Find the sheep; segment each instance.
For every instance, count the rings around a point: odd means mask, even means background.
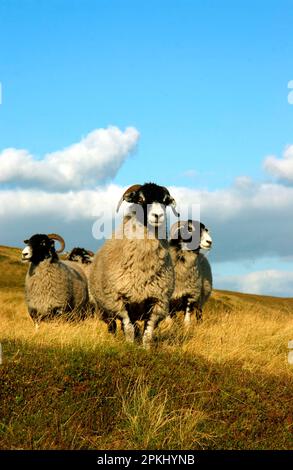
[[[166,234],[166,206],[171,206],[175,215],[175,201],[166,188],[153,183],[146,183],[142,185],[133,185],[126,190],[120,200],[117,207],[117,213],[123,201],[132,203],[129,213],[125,216],[117,232],[113,234],[111,239],[107,239],[94,258],[90,278],[90,289],[102,314],[102,318],[108,325],[109,332],[116,332],[116,319],[121,319],[126,341],[133,342],[138,332],[136,322],[144,319],[144,329],[142,341],[144,348],[149,349],[151,345],[155,328],[161,320],[167,317],[169,309],[169,303],[174,287],[174,271],[169,251],[169,246]]]
[[[191,317],[195,310],[197,322],[202,321],[202,310],[212,291],[212,273],[209,261],[203,254],[199,252],[201,248],[206,249],[210,249],[212,244],[212,240],[204,224],[190,220],[177,222],[171,227],[170,252],[175,272],[175,287],[170,304],[170,317],[174,316],[179,311],[184,311],[184,323],[186,326],[190,325]]]
[[[67,255],[65,260],[66,262],[67,263],[75,268],[78,266],[82,269],[88,280],[90,273],[90,272],[92,265],[94,254],[92,251],[84,249],[85,248],[75,247]]]
[[[37,323],[41,320],[53,318],[60,314],[69,314],[75,312],[80,313],[82,318],[88,303],[88,294],[87,281],[86,277],[81,269],[75,269],[59,259],[58,254],[64,250],[65,243],[62,237],[56,234],[35,234],[23,242],[27,245],[22,252],[22,261],[29,263],[25,281],[25,294],[28,311],[33,321]],[[61,244],[60,250],[55,250],[54,240],[58,240]]]
[[[88,281],[90,275],[94,254],[92,251],[84,249],[85,248],[75,247],[68,253],[66,257],[65,262],[71,266],[76,269],[81,269],[84,273]],[[89,301],[90,306],[93,313],[95,309],[95,302],[88,285]]]
[[[91,264],[94,256],[94,254],[92,251],[84,249],[85,248],[75,247],[67,254],[67,260],[77,262],[85,269],[85,272],[89,272],[86,268],[90,267]]]

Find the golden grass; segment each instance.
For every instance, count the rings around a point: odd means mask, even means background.
[[[172,352],[177,350],[193,355],[199,355],[212,362],[223,364],[233,361],[241,363],[243,368],[252,371],[256,371],[260,369],[264,372],[272,374],[291,374],[292,369],[287,360],[288,353],[287,348],[288,341],[293,338],[293,315],[286,315],[281,311],[259,306],[247,312],[246,305],[240,305],[234,308],[233,313],[223,311],[218,313],[207,308],[204,322],[199,325],[193,323],[188,332],[184,331],[180,319],[175,321],[173,325],[161,324],[158,334],[158,344],[162,338],[161,349]],[[122,334],[118,334],[118,340],[108,334],[106,325],[98,319],[94,318],[81,323],[58,320],[51,322],[43,322],[37,331],[29,316],[24,302],[22,290],[4,289],[0,293],[0,309],[1,315],[0,338],[27,341],[40,346],[50,346],[67,347],[93,352],[103,344],[106,346],[124,342]]]
[[[122,411],[121,415],[123,420],[122,430],[127,438],[128,445],[130,449],[155,449],[192,447],[195,443],[203,447],[207,439],[212,438],[212,436],[199,431],[199,425],[207,419],[207,414],[202,411],[197,410],[195,406],[190,406],[187,408],[181,408],[170,411],[168,405],[170,392],[162,387],[155,394],[152,390],[151,386],[146,382],[144,377],[140,376],[136,380],[135,384],[126,390],[121,392]]]
[[[116,449],[200,449],[205,448],[248,449],[278,448],[287,449],[292,447],[292,400],[293,368],[288,363],[288,341],[293,339],[293,300],[215,291],[204,312],[204,322],[199,325],[195,323],[185,331],[180,318],[171,325],[163,321],[157,331],[156,341],[151,352],[144,351],[141,346],[126,344],[120,331],[116,338],[108,334],[105,324],[95,317],[82,322],[67,322],[59,319],[48,323],[43,322],[37,331],[27,312],[22,285],[24,275],[23,266],[17,262],[19,251],[0,247],[0,266],[0,341],[3,346],[3,364],[0,368],[0,396],[0,448],[69,449],[93,448]],[[5,269],[8,273],[9,281],[1,282],[5,277]],[[16,263],[8,268],[10,256]]]

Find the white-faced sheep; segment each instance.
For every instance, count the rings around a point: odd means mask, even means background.
[[[133,342],[136,332],[135,323],[140,320],[144,320],[143,346],[148,349],[152,343],[154,329],[160,321],[168,316],[169,308],[169,303],[174,287],[174,271],[170,255],[166,233],[166,206],[171,206],[174,210],[175,202],[166,188],[152,183],[147,183],[143,185],[134,185],[127,189],[118,204],[117,212],[123,200],[133,204],[128,215],[124,217],[119,229],[111,239],[107,240],[95,256],[90,277],[90,288],[99,308],[103,312],[102,317],[111,332],[116,330],[116,319],[121,319],[126,340]]]
[[[82,270],[75,269],[59,259],[58,254],[63,251],[65,244],[63,238],[56,234],[35,234],[30,239],[23,241],[27,246],[22,252],[22,260],[25,262],[30,262],[25,281],[25,295],[29,313],[31,317],[36,323],[43,319],[48,319],[64,313],[69,319],[73,312],[82,319],[88,304],[88,295],[87,280]],[[56,252],[54,240],[58,240],[61,244],[61,248]]]
[[[176,222],[171,228],[170,250],[175,272],[175,287],[170,304],[170,317],[174,316],[178,311],[184,311],[184,321],[186,325],[190,325],[191,315],[195,312],[197,321],[202,321],[202,310],[212,291],[212,273],[209,261],[200,251],[200,249],[210,249],[212,244],[212,240],[207,228],[202,223],[191,220]]]

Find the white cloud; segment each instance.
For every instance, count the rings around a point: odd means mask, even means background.
[[[241,186],[237,185],[222,190],[208,191],[194,190],[182,187],[168,187],[177,202],[177,207],[183,219],[186,215],[186,208],[192,204],[200,204],[200,213],[201,219],[210,229],[213,237],[214,245],[210,255],[212,261],[220,262],[235,261],[242,263],[248,260],[265,257],[293,257],[293,220],[291,216],[293,204],[293,188],[275,184],[254,184]],[[91,227],[95,216],[103,212],[111,217],[125,188],[112,184],[107,186],[94,189],[81,190],[65,192],[49,192],[38,189],[32,189],[4,190],[0,191],[0,203],[1,243],[7,243],[8,224],[14,224],[15,234],[9,230],[10,243],[17,244],[19,238],[23,238],[22,229],[25,225],[32,234],[41,230],[40,220],[44,221],[46,227],[53,227],[63,233],[69,223],[73,231],[69,232],[69,241],[76,243],[78,239],[78,233],[81,222],[87,224],[88,230],[88,244],[93,243]]]
[[[125,188],[115,184],[105,185],[106,180],[114,176],[129,153],[134,149],[138,139],[138,132],[130,127],[124,133],[116,128],[95,130],[79,142],[62,151],[46,155],[42,160],[38,160],[24,150],[7,149],[0,153],[0,180],[9,183],[19,184],[17,188],[6,187],[0,191],[0,244],[22,246],[22,240],[35,233],[57,232],[64,236],[68,248],[78,245],[94,249],[98,246],[98,242],[92,236],[92,227],[97,216],[103,212],[109,221]],[[209,255],[212,264],[217,263],[217,287],[243,291],[275,295],[293,295],[292,273],[268,268],[241,275],[228,276],[221,267],[229,261],[240,268],[230,271],[239,274],[241,266],[250,261],[266,258],[275,259],[292,259],[293,255],[293,186],[276,183],[258,183],[245,176],[237,177],[234,185],[225,189],[211,190],[190,189],[183,187],[169,187],[170,192],[177,202],[177,207],[183,219],[187,205],[199,204],[201,219],[210,229],[213,237],[214,245]],[[284,161],[293,161],[293,145],[284,154]]]
[[[112,184],[104,188],[98,188],[94,190],[87,190],[64,192],[55,192],[49,193],[42,190],[23,189],[15,190],[6,190],[0,191],[0,218],[2,218],[2,233],[5,226],[4,219],[11,218],[15,220],[31,218],[39,216],[61,218],[65,223],[68,221],[78,221],[83,219],[87,220],[103,212],[110,212],[116,207],[117,203],[121,196],[122,188]]]
[[[12,148],[4,149],[0,154],[0,182],[13,184],[18,187],[40,187],[52,190],[64,191],[96,186],[104,183],[113,178],[127,157],[136,147],[139,137],[139,133],[135,128],[129,127],[123,132],[116,127],[109,127],[105,129],[98,129],[91,132],[79,142],[71,145],[64,149],[46,155],[41,159],[37,159],[27,151]]]
[[[194,169],[187,169],[189,170],[185,170],[182,174],[182,176],[188,178],[193,179],[197,177],[198,176],[198,172]]]
[[[271,174],[276,177],[282,180],[292,183],[293,181],[293,145],[289,145],[285,150],[283,154],[283,157],[279,159],[275,156],[268,156],[264,161],[264,169]]]
[[[270,270],[258,271],[243,275],[225,276],[219,276],[216,280],[216,284],[217,288],[242,292],[247,293],[268,295],[277,296],[284,296],[293,297],[293,272],[281,271],[272,269]]]

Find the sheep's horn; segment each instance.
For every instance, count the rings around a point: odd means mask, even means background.
[[[65,246],[65,242],[63,238],[59,235],[54,233],[46,235],[49,237],[47,238],[49,238],[60,242],[61,248],[58,249],[60,250],[56,250],[56,253],[60,253],[64,250]]]
[[[162,187],[166,192],[170,198],[170,204],[173,212],[176,217],[180,217],[180,213],[178,213],[176,209],[175,210],[176,204],[176,203],[175,199],[171,196],[169,191],[166,187],[162,186]]]
[[[88,252],[89,256],[93,257],[94,255],[94,253],[92,251],[88,250],[87,249],[87,254]]]
[[[180,214],[175,208],[176,203],[174,199],[174,203],[171,203],[171,208],[173,212],[173,213],[176,217],[180,217]]]
[[[178,221],[172,224],[170,231],[170,238],[175,240],[178,239],[178,235],[175,233],[178,232],[186,223],[186,221]]]
[[[116,212],[118,212],[123,201],[125,200],[126,196],[132,192],[137,191],[140,189],[141,185],[137,184],[130,186],[124,193],[121,198],[117,205]]]

